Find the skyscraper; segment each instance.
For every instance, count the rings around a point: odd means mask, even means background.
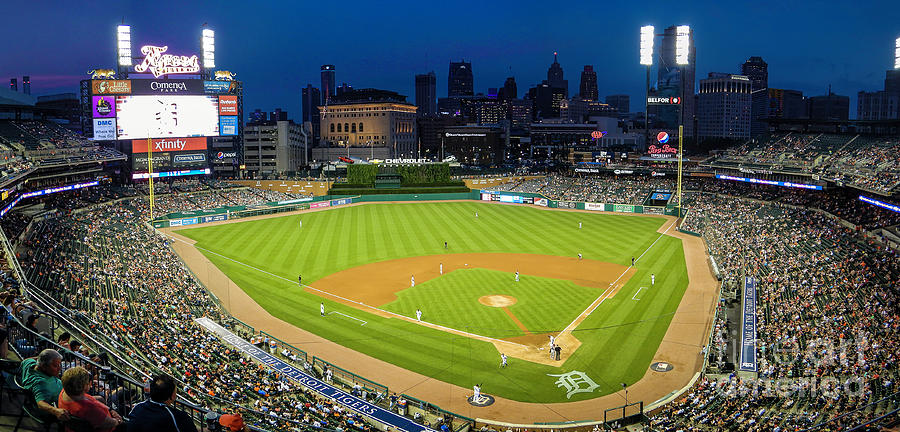
[[[22,80],[23,86],[23,93],[27,95],[31,95],[31,87],[30,76],[23,76],[23,82]]]
[[[752,90],[756,90],[763,89],[768,87],[768,79],[767,64],[760,56],[752,56],[747,61],[742,64],[741,70],[741,74],[748,77],[751,82]]]
[[[514,77],[509,77],[505,80],[503,88],[500,91],[498,98],[502,100],[508,100],[517,99],[518,96],[517,91],[517,85]]]
[[[301,94],[302,122],[311,122],[315,141],[311,142],[318,142],[320,130],[320,119],[318,106],[321,104],[321,97],[320,90],[309,83],[305,88],[301,89]]]
[[[564,98],[568,98],[568,81],[564,79],[564,72],[557,60],[558,53],[554,51],[554,61],[549,68],[547,74],[547,82],[551,88],[559,88],[564,90],[563,94]]]
[[[451,62],[449,66],[448,83],[448,97],[465,96],[474,96],[473,74],[470,62],[461,61],[459,62]]]
[[[10,81],[10,90],[16,92],[14,91],[18,91],[17,79],[15,78],[11,78]]]
[[[321,103],[323,105],[327,105],[330,98],[335,96],[335,87],[336,83],[335,76],[335,66],[330,64],[321,65],[321,83],[320,92],[322,98]]]
[[[618,95],[609,95],[605,97],[605,103],[613,107],[620,113],[630,113],[630,95],[624,95],[620,94]]]
[[[658,70],[657,96],[666,97],[682,97],[684,136],[689,137],[694,135],[693,121],[695,114],[694,98],[695,86],[696,54],[692,28],[688,36],[689,41],[688,64],[679,66],[676,61],[676,43],[678,26],[671,26],[665,29],[661,43],[660,52],[660,64]],[[679,115],[679,106],[656,106],[656,124],[657,128],[677,131],[678,126],[681,122]]]
[[[415,101],[418,108],[417,113],[420,116],[431,116],[436,115],[437,111],[436,82],[436,75],[433,71],[426,74],[417,74],[415,77]]]
[[[747,76],[722,73],[709,73],[708,79],[700,80],[697,111],[698,123],[698,136],[702,138],[718,138],[745,139],[750,137],[751,131],[751,81]]]
[[[585,65],[581,75],[580,90],[579,90],[581,99],[584,100],[596,101],[599,97],[597,83],[597,75],[592,65]]]

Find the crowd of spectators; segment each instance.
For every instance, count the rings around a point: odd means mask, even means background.
[[[785,206],[777,202],[763,202],[708,194],[696,200],[683,227],[703,234],[712,253],[728,279],[739,279],[743,274],[757,278],[759,324],[757,336],[759,379],[741,378],[733,374],[719,379],[705,379],[688,394],[666,407],[653,420],[654,427],[663,430],[791,430],[808,427],[832,417],[847,413],[867,419],[900,406],[898,398],[878,405],[874,403],[897,392],[900,333],[900,316],[897,287],[900,283],[900,264],[896,252],[863,238],[834,220],[815,211]],[[780,391],[772,390],[772,383],[782,384]],[[714,344],[721,343],[714,332]]]
[[[864,239],[822,213],[792,206],[815,204],[776,189],[719,181],[686,183],[691,211],[682,228],[702,233],[726,280],[736,282],[746,273],[758,278],[760,379],[764,380],[791,379],[793,393],[787,396],[757,391],[761,383],[730,375],[721,379],[705,378],[689,392],[652,419],[658,429],[734,430],[786,430],[808,426],[847,411],[866,419],[897,403],[872,407],[870,403],[896,392],[900,320],[896,287],[900,281],[900,265],[895,252]],[[168,248],[167,240],[142,223],[149,217],[149,202],[139,191],[133,195],[117,186],[85,193],[106,197],[138,196],[130,200],[105,199],[106,203],[33,223],[20,250],[20,263],[31,281],[58,300],[72,317],[89,327],[148,373],[166,372],[184,385],[183,396],[207,407],[225,401],[245,407],[248,422],[282,429],[300,425],[369,431],[370,427],[356,415],[327,399],[306,390],[226,346],[192,320],[202,315],[226,324],[230,319]],[[515,183],[510,189],[586,201],[619,201],[617,193],[634,202],[653,189],[671,189],[672,180],[652,178],[571,178],[553,176]],[[250,205],[280,197],[277,193],[252,189],[225,190],[207,182],[178,182],[165,187],[173,193],[157,197],[158,211],[181,211],[229,205]],[[722,353],[727,335],[722,322],[715,322],[712,353]],[[320,373],[304,360],[275,345],[271,349],[312,373]],[[69,348],[89,357],[93,350],[67,342]],[[845,350],[820,355],[825,343]],[[861,383],[850,392],[843,384],[861,377]],[[75,202],[86,207],[95,203],[81,195]],[[4,230],[22,226],[4,221]],[[109,393],[103,395],[108,403],[117,399]]]
[[[856,135],[809,134],[785,133],[751,140],[723,151],[712,162],[713,166],[773,171],[799,172],[819,175],[823,178],[849,185],[882,193],[892,193],[900,184],[900,158],[896,151],[900,138],[879,138]]]

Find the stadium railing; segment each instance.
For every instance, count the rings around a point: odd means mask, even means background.
[[[283,349],[286,349],[292,353],[304,362],[308,362],[308,356],[307,352],[296,347],[264,331],[260,331],[259,333],[277,342],[278,350],[279,355]]]
[[[864,420],[854,419],[855,415],[868,409],[876,408],[878,405],[893,402],[895,407],[900,405],[900,390],[879,400],[868,404],[857,409],[829,419],[801,432],[827,431],[836,430],[852,431],[863,430],[881,430],[873,428],[879,425],[900,421],[900,408],[896,408],[875,418]]]
[[[410,414],[420,413],[425,419],[434,424],[433,420],[440,418],[451,423],[453,432],[467,432],[474,424],[475,420],[455,413],[451,411],[445,410],[433,404],[402,393],[402,397],[407,400],[407,407]]]
[[[311,365],[322,374],[326,367],[332,371],[332,384],[339,384],[349,389],[358,384],[368,393],[373,394],[377,404],[380,401],[383,406],[389,394],[389,388],[384,385],[368,379],[339,367],[318,357],[313,355]]]

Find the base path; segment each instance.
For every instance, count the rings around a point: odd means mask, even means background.
[[[342,346],[274,317],[253,300],[193,246],[195,242],[170,229],[163,229],[164,234],[184,240],[171,243],[173,249],[178,253],[204,285],[212,291],[232,315],[257,329],[265,331],[314,355],[329,361],[342,368],[360,373],[370,379],[388,386],[393,392],[406,394],[467,417],[519,424],[589,420],[601,420],[605,409],[623,406],[625,396],[620,392],[589,400],[567,403],[545,404],[519,402],[497,397],[494,404],[486,407],[474,407],[465,400],[472,392],[472,388],[464,388],[413,372]],[[674,217],[652,216],[668,219],[662,230],[667,235],[681,239],[684,250],[689,284],[666,333],[651,362],[661,361],[674,365],[674,369],[664,373],[648,370],[644,377],[628,387],[628,401],[643,400],[646,405],[663,398],[687,385],[703,364],[701,352],[707,340],[718,293],[718,283],[712,275],[707,261],[706,246],[701,238],[668,229],[676,222]],[[580,211],[576,210],[549,209],[535,206],[546,211]],[[408,270],[402,276],[409,282]],[[279,217],[285,214],[255,217]],[[496,203],[482,203],[486,205],[507,205]]]

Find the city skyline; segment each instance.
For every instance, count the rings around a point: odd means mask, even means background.
[[[323,12],[320,5],[256,5],[245,14],[232,13],[241,4],[187,5],[172,3],[73,6],[57,1],[57,8],[11,21],[2,30],[7,39],[20,41],[5,48],[0,74],[4,81],[30,75],[33,95],[78,91],[78,83],[91,68],[115,66],[115,26],[122,21],[132,26],[134,42],[168,44],[176,52],[199,52],[200,27],[204,22],[216,31],[217,69],[231,70],[244,84],[247,110],[284,108],[293,119],[300,119],[301,87],[320,84],[320,65],[335,64],[336,82],[395,91],[414,101],[415,75],[436,71],[437,97],[447,96],[447,68],[450,61],[472,62],[475,93],[486,93],[489,87],[501,88],[507,76],[515,76],[520,95],[543,80],[556,52],[568,83],[570,96],[578,93],[578,75],[585,65],[594,65],[599,95],[626,94],[638,102],[644,97],[644,72],[637,59],[639,26],[652,23],[659,30],[670,25],[689,24],[695,33],[698,78],[710,72],[740,73],[740,65],[751,56],[761,56],[769,65],[769,86],[800,90],[807,96],[825,95],[830,84],[835,93],[851,97],[851,117],[856,117],[856,92],[880,90],[885,72],[893,66],[893,42],[900,33],[900,11],[887,2],[809,8],[798,4],[770,3],[748,10],[710,3],[680,9],[666,3],[648,3],[639,8],[605,4],[599,18],[583,11],[597,7],[589,3],[565,4],[546,12],[538,2],[459,5],[461,10],[430,9],[411,2],[393,4],[394,8],[405,8],[408,17],[399,28],[380,7],[359,2],[342,16],[345,25],[331,26],[326,22],[307,22],[311,26],[300,30],[288,22]],[[835,15],[843,18],[839,27],[822,25]],[[463,30],[452,24],[460,20],[477,20]],[[364,30],[346,31],[362,23]],[[484,19],[490,16],[504,16],[503,20]],[[164,11],[179,10],[173,18]],[[66,34],[83,34],[91,37],[70,37]],[[782,19],[774,20],[765,18],[780,14]],[[544,23],[527,17],[542,16]],[[636,102],[632,110],[642,110]]]

